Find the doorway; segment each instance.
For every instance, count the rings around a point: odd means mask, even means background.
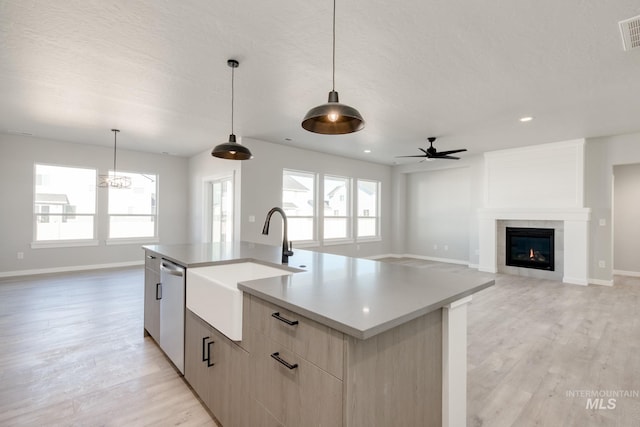
[[[234,215],[233,208],[234,204],[233,197],[233,176],[226,176],[209,182],[210,206],[209,205],[210,231],[210,241],[215,243],[218,242],[231,242],[234,238],[233,234],[234,230]]]

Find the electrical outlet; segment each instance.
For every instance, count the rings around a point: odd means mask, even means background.
[[[17,259],[21,260],[24,259],[24,252],[17,252]]]
[[[599,266],[599,268],[605,268],[606,266],[606,264],[604,260],[599,260],[598,264]]]
[[[254,223],[256,218],[255,217],[254,215],[250,215],[248,218],[248,220],[250,223]]]
[[[602,226],[606,226],[606,219],[602,218],[600,219],[599,220],[599,225]]]

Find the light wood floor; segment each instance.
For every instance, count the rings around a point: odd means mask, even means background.
[[[0,426],[216,426],[207,412],[150,337],[143,338],[143,268],[59,275],[0,282]]]
[[[587,397],[571,397],[568,393],[584,390],[608,392],[622,390],[640,393],[640,278],[616,276],[614,287],[570,285],[552,281],[497,274],[495,286],[477,293],[468,309],[468,427],[535,426],[605,426],[640,427],[640,396],[629,398],[617,398],[615,409],[586,409]],[[454,272],[467,269],[459,266],[412,259],[386,259],[390,261],[420,268],[435,268]]]
[[[151,339],[142,336],[143,270],[136,268],[0,281],[0,426],[143,426],[215,426],[208,413]],[[616,398],[616,409],[585,409],[587,398],[566,396],[568,392],[583,390],[609,391],[614,390],[640,391],[640,279],[616,277],[614,287],[564,285],[556,282],[497,274],[495,286],[476,294],[469,308],[468,426],[640,426],[640,398]],[[464,270],[461,266],[406,259],[387,259],[418,268],[433,268],[455,271]]]

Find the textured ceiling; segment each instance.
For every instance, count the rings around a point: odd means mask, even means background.
[[[395,159],[394,155],[415,154],[429,136],[440,136],[437,147],[442,150],[466,147],[471,154],[501,148],[640,131],[640,49],[624,53],[617,22],[640,14],[638,0],[595,1],[565,0],[475,2],[467,0],[425,1],[337,0],[336,88],[342,102],[357,107],[368,123],[362,132],[344,136],[314,135],[303,130],[299,123],[308,109],[324,102],[331,87],[331,1],[276,2],[249,0],[218,1],[204,0],[0,0],[0,133],[26,133],[49,139],[112,146],[111,128],[120,128],[119,147],[150,152],[168,152],[183,156],[197,154],[227,140],[230,129],[230,71],[225,62],[230,57],[241,61],[236,73],[235,133],[241,136],[389,164],[415,162],[415,159]],[[523,125],[517,119],[528,114],[536,119]]]

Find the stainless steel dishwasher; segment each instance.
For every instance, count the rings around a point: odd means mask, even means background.
[[[161,267],[161,286],[160,309],[160,346],[166,354],[182,374],[184,374],[184,318],[185,296],[185,269],[181,266],[166,260],[162,258]]]

